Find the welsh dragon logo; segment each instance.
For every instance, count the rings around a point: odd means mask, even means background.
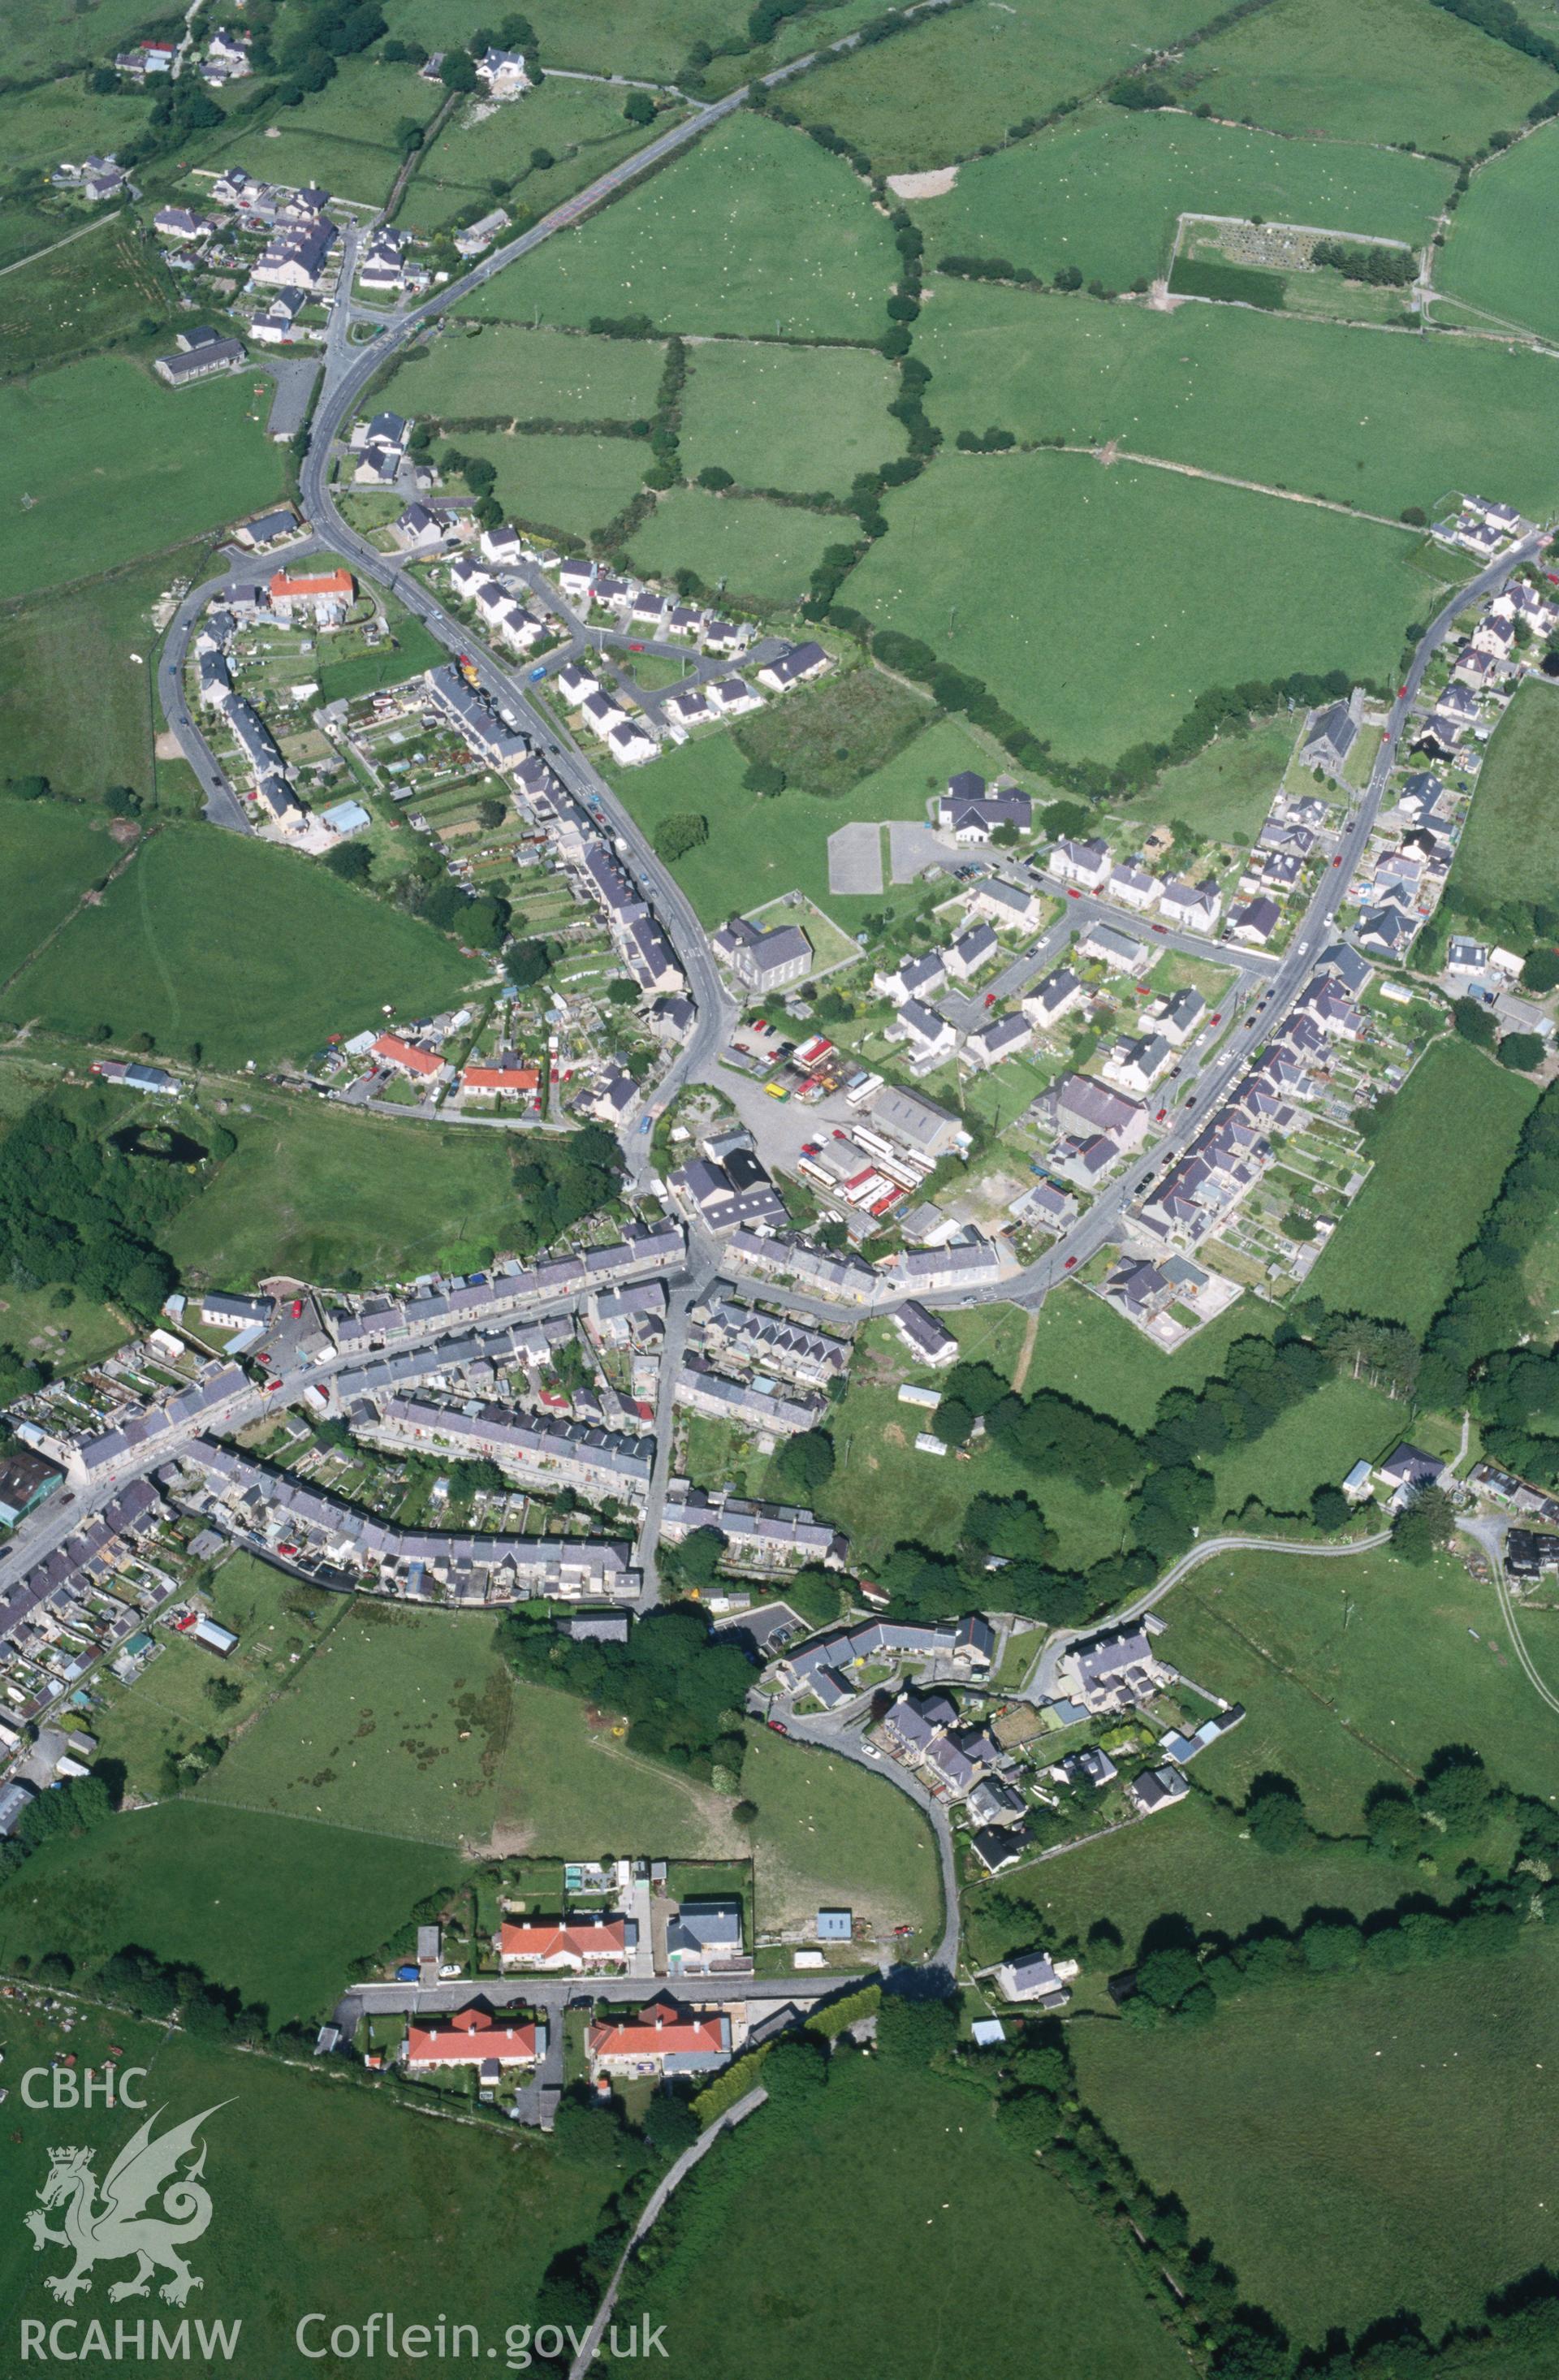
[[[152,2274],[160,2268],[170,2276],[159,2291],[163,2300],[180,2306],[201,2283],[179,2252],[204,2234],[213,2212],[210,2194],[201,2182],[207,2148],[195,2136],[215,2107],[152,2138],[160,2108],[149,2117],[121,2151],[101,2184],[91,2169],[93,2150],[75,2147],[50,2150],[50,2170],[39,2193],[41,2209],[63,2207],[63,2229],[50,2229],[44,2213],[33,2208],[24,2217],[38,2250],[55,2245],[70,2249],[76,2260],[70,2272],[46,2277],[46,2288],[67,2304],[91,2287],[95,2264],[136,2258],[136,2274],[109,2287],[110,2301],[148,2295]],[[195,2161],[181,2174],[180,2161],[193,2154]],[[146,2211],[160,2197],[160,2207]]]

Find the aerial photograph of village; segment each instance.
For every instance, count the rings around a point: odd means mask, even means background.
[[[0,2375],[163,2369],[252,2380],[664,2369],[678,2380],[1554,2380],[1559,2333],[1559,0],[0,0]]]

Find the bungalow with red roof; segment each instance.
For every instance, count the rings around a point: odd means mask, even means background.
[[[410,1076],[432,1083],[444,1077],[449,1070],[438,1053],[408,1041],[390,1031],[379,1035],[372,1043],[371,1054],[379,1064],[392,1067]]]
[[[540,1086],[540,1071],[533,1067],[469,1064],[461,1073],[461,1096],[464,1102],[509,1096],[533,1097]]]
[[[620,2074],[676,2074],[710,2071],[723,2064],[732,2053],[730,2016],[719,2009],[699,2016],[666,1999],[651,2004],[617,2021],[595,2022],[589,2031],[589,2052],[593,2070]]]
[[[269,583],[272,609],[282,621],[291,623],[300,612],[312,616],[317,625],[331,625],[343,621],[355,595],[355,582],[350,572],[342,567],[329,572],[291,576],[285,570],[275,571]]]
[[[579,1912],[568,1918],[537,1920],[526,1923],[503,1922],[497,1943],[502,1966],[581,1972],[587,1967],[624,1964],[637,1939],[637,1924],[622,1915],[593,1912]]]
[[[534,2022],[500,2024],[493,2011],[480,2005],[460,2010],[447,2023],[423,2027],[412,2022],[408,2026],[401,2056],[408,2073],[462,2067],[534,2065],[545,2048],[544,2029]]]

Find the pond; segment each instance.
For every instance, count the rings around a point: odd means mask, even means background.
[[[125,1126],[111,1135],[111,1145],[122,1154],[185,1165],[197,1163],[208,1158],[209,1150],[188,1135],[165,1125],[148,1125],[136,1123]]]

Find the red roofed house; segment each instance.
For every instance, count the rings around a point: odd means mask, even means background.
[[[625,1963],[629,1948],[637,1944],[637,1925],[621,1915],[581,1912],[571,1918],[501,1924],[498,1945],[501,1964],[567,1970],[578,1973],[589,1966]]]
[[[448,1070],[437,1053],[407,1041],[397,1035],[386,1032],[378,1036],[372,1044],[371,1054],[381,1064],[394,1067],[412,1076],[430,1081],[441,1078]]]
[[[730,2017],[720,2010],[699,2017],[665,1999],[648,2005],[620,2022],[600,2022],[591,2024],[589,2036],[590,2057],[595,2070],[668,2074],[707,2071],[724,2063],[731,2054]]]
[[[472,1064],[463,1070],[461,1079],[462,1095],[465,1099],[493,1099],[505,1095],[532,1095],[540,1086],[540,1075],[537,1068]]]
[[[534,2023],[500,2025],[492,2011],[479,2005],[459,2010],[447,2024],[424,2028],[408,2023],[404,2044],[403,2060],[408,2071],[448,2067],[534,2065],[545,2047],[544,2029]]]
[[[351,573],[342,567],[327,573],[293,576],[279,568],[270,579],[269,592],[273,609],[280,619],[290,622],[299,609],[311,614],[317,624],[326,625],[343,620],[354,598],[355,585]]]

